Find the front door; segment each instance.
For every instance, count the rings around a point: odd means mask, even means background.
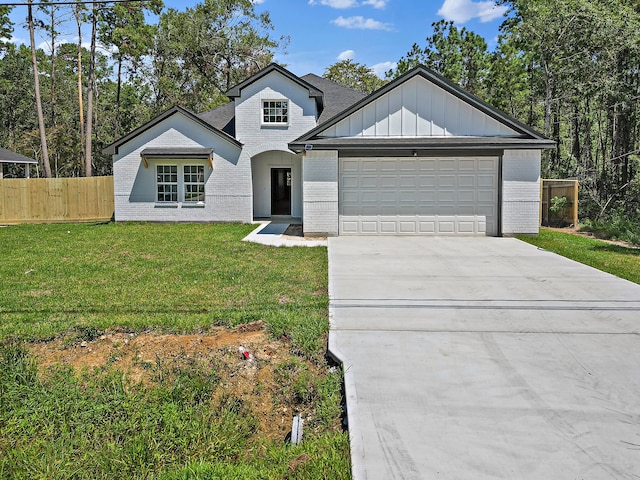
[[[291,168],[271,168],[271,215],[291,215]]]

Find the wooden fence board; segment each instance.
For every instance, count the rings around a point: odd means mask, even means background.
[[[541,225],[550,225],[550,214],[551,200],[555,197],[567,197],[567,205],[558,215],[560,220],[567,224],[578,225],[578,180],[564,180],[542,179],[541,184],[541,204],[540,221]]]
[[[89,177],[91,178],[17,179],[0,179],[0,224],[40,223],[108,221],[113,217],[114,209],[114,198],[113,177]]]

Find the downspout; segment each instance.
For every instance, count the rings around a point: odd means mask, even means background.
[[[503,161],[504,151],[498,156],[498,188],[497,211],[497,237],[503,237],[502,228],[502,209],[503,187]]]

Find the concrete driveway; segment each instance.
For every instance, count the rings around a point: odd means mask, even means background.
[[[337,237],[329,239],[330,351],[344,363],[354,479],[474,479],[640,479],[640,286],[510,238]]]

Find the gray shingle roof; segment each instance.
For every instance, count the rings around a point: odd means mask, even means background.
[[[228,134],[235,137],[235,104],[233,100],[227,103],[208,111],[197,114],[198,117],[210,124],[216,128],[223,131]]]
[[[335,116],[355,103],[365,97],[364,93],[338,84],[332,81],[314,74],[307,74],[301,78],[323,92],[324,96],[324,108],[318,120],[319,124]]]
[[[24,163],[33,164],[38,164],[37,160],[27,157],[4,148],[0,148],[0,163],[19,163],[26,164]]]

